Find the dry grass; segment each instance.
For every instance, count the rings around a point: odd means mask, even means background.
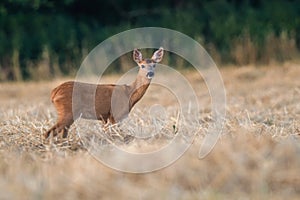
[[[193,71],[184,73],[192,84],[197,93],[201,108],[197,136],[193,144],[181,158],[172,165],[159,171],[142,175],[117,172],[101,164],[86,151],[76,133],[76,127],[82,128],[90,127],[89,132],[96,131],[92,125],[84,126],[95,121],[80,121],[71,128],[68,140],[60,141],[53,139],[49,141],[44,141],[41,134],[56,121],[56,115],[54,109],[49,100],[49,94],[52,88],[61,81],[33,83],[10,83],[0,85],[0,178],[0,199],[19,199],[25,197],[29,199],[155,199],[287,199],[299,199],[300,195],[300,136],[300,67],[296,64],[286,64],[279,66],[256,68],[250,66],[241,68],[225,68],[221,70],[227,92],[227,114],[224,132],[212,152],[203,161],[197,158],[198,150],[210,122],[210,99],[204,82]],[[113,127],[109,130],[109,134],[102,134],[98,141],[101,146],[109,146],[110,142],[114,142],[124,149],[138,152],[151,151],[168,143],[174,136],[172,125],[176,124],[177,106],[176,99],[163,88],[153,85],[142,100],[132,112],[130,118],[118,127]],[[152,125],[153,119],[149,114],[149,107],[155,103],[163,105],[166,109],[167,118],[165,129],[159,134],[139,139],[127,136],[146,126],[150,130],[164,125]],[[184,92],[172,77],[168,77],[172,84]],[[111,82],[119,77],[106,77],[106,81]],[[188,132],[194,128],[182,127]],[[159,115],[157,115],[155,124],[159,122]]]

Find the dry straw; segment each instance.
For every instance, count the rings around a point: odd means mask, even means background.
[[[300,123],[300,78],[300,67],[294,64],[286,64],[285,66],[264,68],[244,67],[236,69],[228,68],[221,70],[227,91],[228,98],[226,124],[221,138],[211,153],[203,161],[197,158],[199,147],[209,125],[212,121],[210,115],[210,99],[204,82],[188,71],[187,77],[194,85],[200,104],[200,117],[197,123],[197,133],[193,145],[179,160],[169,167],[157,172],[143,175],[124,174],[105,167],[90,156],[84,147],[80,137],[76,134],[76,130],[89,128],[90,134],[84,139],[92,139],[104,148],[113,142],[126,150],[134,152],[145,152],[152,151],[165,145],[172,140],[176,132],[173,127],[178,125],[177,117],[178,113],[176,105],[163,99],[165,91],[149,89],[146,95],[133,111],[128,119],[118,125],[111,126],[105,131],[97,129],[96,121],[80,120],[71,127],[70,134],[66,140],[55,138],[44,140],[43,134],[56,120],[55,111],[48,98],[49,92],[55,83],[1,84],[0,89],[1,98],[0,119],[0,199],[15,199],[23,197],[42,199],[62,198],[67,199],[110,199],[114,198],[139,199],[222,199],[226,198],[253,199],[299,199],[300,193],[300,180],[299,176],[300,162]],[[166,106],[166,115],[162,120],[158,117],[151,118],[147,111],[148,104],[169,102]],[[155,134],[140,138],[134,137],[136,131],[146,131],[145,127],[149,130],[160,130],[159,134]],[[181,123],[182,127],[188,132],[190,128]],[[188,133],[185,137],[192,137]],[[97,133],[96,137],[93,131]]]

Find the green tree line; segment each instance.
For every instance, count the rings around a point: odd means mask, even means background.
[[[184,33],[197,40],[207,49],[214,59],[221,63],[231,63],[239,65],[254,63],[267,63],[273,61],[284,61],[297,58],[299,54],[300,44],[300,0],[277,0],[273,1],[253,0],[192,0],[188,1],[182,0],[167,0],[163,1],[147,0],[140,1],[134,0],[113,0],[107,1],[91,0],[3,0],[0,3],[0,81],[9,80],[23,80],[49,78],[59,75],[66,75],[74,73],[88,52],[102,41],[114,34],[132,28],[150,26],[170,28]],[[114,69],[118,71],[122,70],[122,65],[116,65]]]

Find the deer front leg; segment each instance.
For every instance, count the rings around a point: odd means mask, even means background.
[[[103,127],[103,131],[106,132],[109,130],[110,125],[111,125],[116,123],[112,115],[109,115],[107,119],[105,120],[101,120],[104,122]]]

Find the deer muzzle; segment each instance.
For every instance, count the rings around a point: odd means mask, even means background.
[[[150,71],[151,72],[148,72],[146,76],[147,76],[148,79],[152,79],[154,76],[154,72]]]

